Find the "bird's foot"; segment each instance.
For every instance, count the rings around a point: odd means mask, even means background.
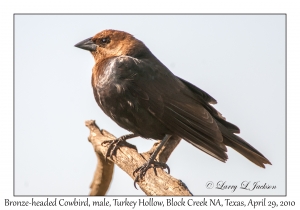
[[[109,145],[108,146],[107,152],[105,156],[105,161],[107,158],[108,157],[113,157],[111,156],[115,155],[116,151],[119,146],[118,145],[122,142],[126,141],[128,139],[133,138],[139,135],[133,134],[126,134],[128,135],[124,135],[116,139],[112,140],[106,140],[101,143],[102,147],[103,146]]]
[[[169,175],[170,171],[170,169],[168,165],[165,163],[154,161],[149,161],[146,163],[134,170],[133,175],[134,177],[136,173],[137,175],[134,181],[134,186],[137,190],[136,183],[137,182],[143,179],[144,175],[145,176],[148,169],[153,168],[154,170],[155,175],[157,176],[157,172],[156,169],[159,168],[163,169],[167,169]]]

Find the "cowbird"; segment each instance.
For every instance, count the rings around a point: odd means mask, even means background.
[[[118,143],[137,136],[154,139],[162,140],[157,149],[146,163],[135,170],[134,174],[138,173],[134,183],[144,176],[148,169],[158,167],[170,170],[166,164],[158,162],[154,159],[161,148],[171,136],[178,136],[204,152],[223,162],[228,159],[226,146],[229,146],[260,167],[265,168],[265,164],[271,164],[269,160],[243,139],[235,134],[240,132],[239,128],[225,119],[212,105],[218,103],[211,95],[185,80],[176,76],[158,59],[154,56],[144,43],[127,32],[115,30],[104,30],[92,37],[84,40],[74,46],[90,51],[94,58],[95,64],[92,71],[92,86],[95,99],[100,108],[114,121],[120,126],[133,133],[121,137],[110,142],[107,156],[113,155]]]

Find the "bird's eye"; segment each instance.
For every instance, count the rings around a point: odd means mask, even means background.
[[[109,39],[107,38],[103,38],[99,41],[101,41],[101,43],[108,43],[109,41]]]

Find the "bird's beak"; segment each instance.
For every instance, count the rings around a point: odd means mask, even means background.
[[[92,37],[87,39],[86,39],[76,44],[75,47],[77,47],[85,50],[92,51],[96,51],[97,47],[97,45],[92,41]]]

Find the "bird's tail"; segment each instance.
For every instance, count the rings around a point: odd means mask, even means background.
[[[226,135],[223,135],[223,141],[225,145],[229,146],[241,154],[249,160],[255,164],[263,168],[265,168],[265,165],[263,164],[268,164],[272,165],[270,161],[265,157],[257,150],[252,146],[244,140],[238,136],[237,136],[233,134],[229,135],[224,134]]]
[[[269,164],[272,165],[270,161],[262,154],[256,149],[240,137],[232,133],[232,131],[228,129],[222,123],[218,122],[218,125],[222,133],[223,139],[223,143],[227,146],[231,147],[232,148],[241,154],[249,160],[255,164],[263,168],[265,168],[265,164]]]

